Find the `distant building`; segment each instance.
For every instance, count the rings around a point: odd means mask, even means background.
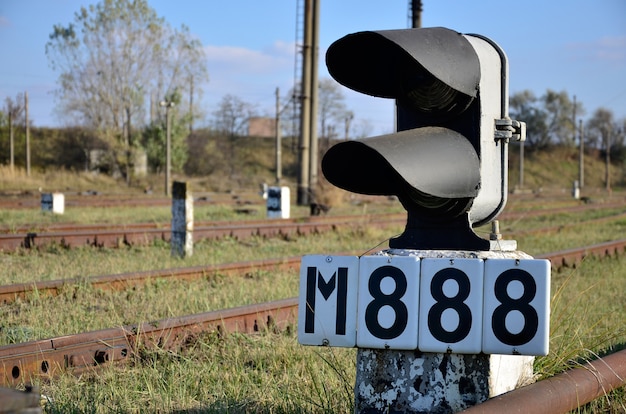
[[[275,118],[267,117],[251,117],[248,122],[248,135],[258,137],[274,137],[276,133],[276,122]]]

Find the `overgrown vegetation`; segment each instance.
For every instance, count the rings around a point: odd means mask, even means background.
[[[79,376],[65,375],[41,386],[49,413],[90,412],[270,413],[347,413],[352,411],[355,349],[301,347],[293,331],[258,335],[199,336],[179,351],[145,350],[132,357],[132,364]],[[261,273],[235,278],[212,276],[197,282],[156,282],[131,291],[107,292],[96,290],[84,281],[55,298],[33,295],[28,299],[2,308],[0,343],[5,344],[125,324],[297,295],[297,274]],[[40,250],[0,255],[0,267],[5,268],[0,284],[87,276],[143,270],[352,250],[364,252],[402,231],[400,226],[380,231],[358,226],[351,231],[305,237],[265,240],[259,238],[196,243],[193,256],[183,261],[171,257],[166,243],[107,250],[88,247],[68,250],[56,245]],[[588,259],[579,267],[553,274],[551,355],[536,359],[536,371],[544,378],[623,346],[626,340],[623,329],[613,321],[624,320],[623,257],[606,260]],[[604,166],[601,154],[589,152],[585,164],[586,182],[581,194],[597,207],[583,213],[555,214],[500,222],[505,238],[516,238],[520,249],[533,255],[623,237],[626,220],[618,216],[624,208],[602,209],[604,202],[622,200],[623,168],[618,162],[611,165],[613,193],[604,191]],[[258,194],[260,182],[273,182],[273,139],[237,138],[236,171],[231,177],[224,156],[232,142],[206,130],[193,133],[194,151],[190,152],[187,175],[179,174],[174,178],[191,181],[195,193],[209,192],[209,197],[225,194],[227,200],[236,197],[263,215],[263,201]],[[0,191],[8,195],[38,201],[39,190],[73,192],[95,191],[119,197],[160,197],[164,178],[159,175],[136,176],[128,187],[123,178],[83,171],[84,165],[72,171],[51,166],[44,169],[36,168],[29,178],[21,168],[1,167]],[[573,148],[555,147],[539,151],[526,151],[524,185],[508,202],[507,211],[531,212],[581,204],[568,195],[577,176],[577,153]],[[38,208],[0,211],[1,227],[40,226],[62,222],[105,222],[168,221],[170,206],[125,208],[112,207],[87,209],[68,205],[65,216],[43,215]],[[403,211],[396,200],[376,198],[374,202],[331,188],[332,214],[365,214],[377,211]],[[241,219],[232,206],[196,204],[196,221]],[[614,410],[626,403],[619,390],[579,411],[585,413]],[[285,183],[295,188],[295,154],[289,138],[283,144]],[[510,189],[519,181],[517,151],[510,150]],[[518,231],[547,227],[563,227],[557,232],[545,234],[514,234]],[[615,215],[611,221],[589,224],[586,219]],[[293,216],[307,215],[307,208],[293,206]],[[486,238],[489,228],[480,228],[478,232]],[[154,195],[143,194],[149,186]],[[162,300],[176,296],[176,301]]]
[[[143,350],[132,357],[130,365],[107,368],[96,373],[85,373],[79,377],[66,375],[40,386],[46,398],[46,413],[105,412],[289,413],[351,413],[355,367],[355,349],[300,347],[293,329],[285,332],[267,332],[260,335],[201,335],[190,339],[185,347],[177,350]],[[298,275],[279,272],[260,272],[242,277],[211,276],[196,282],[157,281],[128,291],[110,292],[94,289],[85,282],[69,288],[58,297],[32,296],[28,299],[2,308],[1,342],[9,343],[180,315],[297,295]],[[196,243],[194,256],[183,261],[171,258],[166,244],[106,250],[87,248],[67,250],[54,248],[1,256],[3,268],[10,269],[13,281],[55,279],[136,270],[352,250],[364,252],[394,235],[396,229],[376,230],[357,226],[354,230],[285,239],[226,240]],[[623,346],[626,340],[624,328],[614,322],[625,319],[623,273],[625,257],[620,256],[603,260],[588,258],[581,265],[553,273],[551,344],[550,355],[536,359],[536,370],[542,379]],[[558,234],[516,236],[520,250],[535,254],[623,237],[626,220],[615,215],[622,209],[598,209],[565,215],[560,213],[503,223],[506,235],[520,230],[563,225]],[[560,197],[555,199],[539,195],[534,197],[515,197],[509,203],[510,211],[531,211],[537,208],[549,209],[573,204],[572,199]],[[625,403],[622,394],[617,392],[580,410],[583,414],[614,409]],[[608,216],[616,218],[600,223],[585,223],[585,219]]]

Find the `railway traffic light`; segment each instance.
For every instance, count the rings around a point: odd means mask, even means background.
[[[505,205],[507,189],[508,143],[510,139],[524,140],[526,125],[508,118],[508,67],[506,55],[496,43],[480,35],[464,35],[444,27],[360,32],[343,37],[332,44],[325,58],[330,74],[340,83],[359,92],[378,97],[395,99],[397,133],[338,143],[329,149],[322,159],[322,170],[328,181],[341,188],[358,193],[374,195],[396,195],[408,214],[405,232],[389,242],[391,248],[489,250],[490,242],[476,235],[471,227],[487,223],[495,218]]]

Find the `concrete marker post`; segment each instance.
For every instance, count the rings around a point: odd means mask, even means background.
[[[409,351],[359,348],[357,354],[355,390],[355,414],[399,413],[450,413],[457,412],[534,381],[533,366],[534,356],[471,354],[437,353],[428,353],[417,350]],[[528,259],[533,257],[518,251],[442,251],[391,249],[382,253],[394,256],[416,256],[423,258]]]
[[[193,255],[193,197],[187,182],[179,182],[175,181],[172,185],[172,212],[171,235],[171,252],[172,256],[181,257],[187,257]]]
[[[64,214],[64,193],[41,193],[41,207],[42,211],[47,212],[51,212],[54,214]]]
[[[273,186],[268,188],[267,193],[267,217],[271,219],[276,218],[286,219],[290,218],[290,192],[289,187],[285,186],[277,187],[279,186]]]

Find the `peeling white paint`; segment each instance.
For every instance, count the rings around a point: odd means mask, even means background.
[[[528,382],[528,378],[532,378],[532,357],[506,357],[481,354],[473,355],[426,353],[411,351],[359,349],[357,355],[357,371],[355,387],[355,413],[386,413],[390,412],[415,413],[445,413],[459,411]],[[483,258],[501,257],[526,259],[532,257],[522,252],[468,252],[395,250],[386,250],[382,255],[415,255],[421,257],[460,257]]]

